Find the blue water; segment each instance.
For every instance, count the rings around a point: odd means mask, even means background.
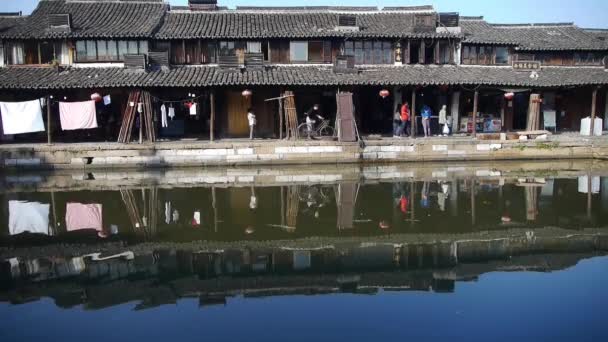
[[[357,295],[351,294],[254,298],[229,298],[225,306],[199,307],[198,299],[182,299],[175,305],[166,305],[141,311],[134,311],[135,302],[95,311],[85,310],[81,307],[61,309],[48,299],[20,305],[0,304],[0,341],[158,341],[397,341],[444,340],[453,339],[471,341],[508,340],[529,341],[608,341],[608,331],[606,320],[608,313],[608,256],[581,261],[577,266],[561,271],[549,273],[516,272],[512,273],[487,273],[474,282],[457,282],[454,293],[443,294],[430,292],[381,292],[375,295]]]

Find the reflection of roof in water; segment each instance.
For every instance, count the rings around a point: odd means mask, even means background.
[[[52,297],[57,306],[68,308],[84,304],[87,309],[95,310],[135,301],[139,302],[134,308],[138,310],[176,303],[181,298],[199,298],[200,306],[217,305],[226,305],[230,297],[238,296],[251,297],[261,297],[299,295],[317,295],[339,293],[374,294],[380,290],[389,291],[420,291],[451,292],[455,290],[455,281],[473,280],[485,273],[499,271],[530,271],[547,272],[566,269],[577,264],[580,260],[598,255],[594,253],[576,253],[572,254],[542,254],[513,257],[507,260],[492,260],[481,263],[469,263],[459,264],[451,267],[410,269],[398,268],[383,271],[339,272],[326,272],[314,271],[282,274],[276,271],[249,276],[190,274],[176,270],[172,273],[159,267],[158,272],[129,278],[129,280],[108,279],[101,281],[85,278],[70,278],[64,281],[44,282],[34,282],[14,288],[0,290],[0,300],[16,304],[34,301],[42,297]],[[177,268],[185,266],[180,263]],[[157,281],[162,277],[163,282]]]

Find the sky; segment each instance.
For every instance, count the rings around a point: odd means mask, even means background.
[[[575,22],[579,27],[592,28],[608,28],[606,17],[608,13],[608,1],[604,0],[512,0],[469,0],[465,1],[449,0],[350,0],[219,0],[220,5],[232,8],[238,5],[243,6],[320,6],[327,5],[342,6],[346,5],[353,6],[383,6],[434,5],[438,11],[447,12],[458,12],[462,15],[474,16],[483,15],[488,21],[498,23],[559,22]],[[26,14],[30,13],[35,7],[39,0],[0,0],[0,12],[22,11]],[[186,5],[188,0],[164,0],[174,5]]]

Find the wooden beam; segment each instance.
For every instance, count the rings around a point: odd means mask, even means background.
[[[214,136],[215,116],[215,92],[213,89],[210,94],[210,141],[214,141]]]
[[[476,137],[477,129],[477,123],[478,103],[478,98],[479,94],[478,90],[475,90],[474,97],[473,111],[473,115],[472,122],[473,120],[472,127],[472,136],[475,137]]]
[[[51,127],[52,129],[51,122],[51,97],[49,96],[48,95],[46,99],[47,105],[47,141],[48,145],[51,145],[52,144],[51,133]]]
[[[416,100],[417,92],[415,88],[412,91],[412,100],[410,106],[410,121],[411,125],[410,129],[411,133],[411,138],[415,138],[416,136],[417,127],[416,116]]]
[[[591,114],[590,135],[590,136],[594,136],[595,122],[597,106],[597,95],[598,89],[597,87],[593,89],[592,95]]]

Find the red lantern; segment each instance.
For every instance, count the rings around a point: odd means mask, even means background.
[[[380,97],[385,98],[389,96],[390,94],[389,90],[384,89],[379,92]]]
[[[513,100],[515,94],[513,92],[509,92],[504,94],[504,98],[509,101]]]
[[[248,97],[252,95],[252,91],[247,89],[243,91],[242,94],[243,97]]]
[[[98,102],[102,101],[102,96],[98,93],[94,93],[90,95],[91,99],[92,100],[96,102]]]

